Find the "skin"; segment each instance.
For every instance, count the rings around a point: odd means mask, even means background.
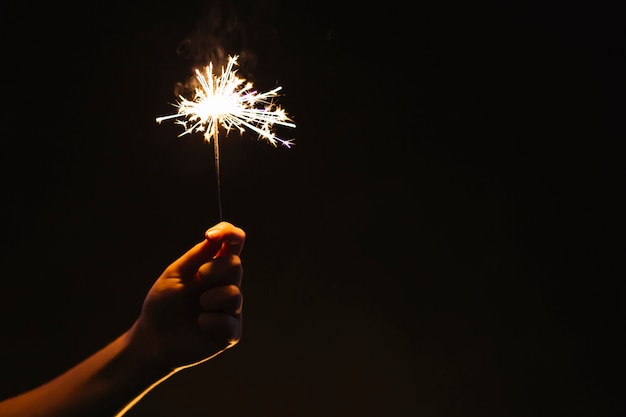
[[[0,415],[4,417],[20,417],[121,416],[153,388],[177,372],[209,360],[237,343],[241,339],[243,295],[240,288],[243,272],[240,256],[245,240],[244,230],[222,221],[205,232],[205,240],[198,243],[166,268],[146,295],[140,315],[130,329],[106,346],[69,370],[50,381],[27,392],[0,402]]]

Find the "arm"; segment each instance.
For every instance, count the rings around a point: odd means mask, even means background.
[[[241,318],[242,296],[240,288],[243,271],[239,257],[245,240],[245,232],[227,223],[223,222],[206,231],[205,240],[197,244],[165,269],[147,294],[139,317],[130,329],[99,351],[56,378],[30,391],[0,402],[0,414],[4,417],[121,416],[153,388],[181,370],[209,360],[238,342],[241,336]]]

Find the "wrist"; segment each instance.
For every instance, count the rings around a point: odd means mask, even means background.
[[[133,368],[136,373],[149,383],[159,380],[173,373],[173,369],[161,359],[158,349],[158,345],[149,334],[148,330],[141,328],[139,322],[135,322],[131,328],[120,337],[123,351],[123,361]]]

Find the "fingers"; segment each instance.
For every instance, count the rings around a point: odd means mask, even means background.
[[[205,236],[209,242],[221,242],[221,250],[219,255],[230,254],[240,255],[244,245],[246,236],[243,230],[227,222],[221,222],[205,232]]]
[[[203,265],[199,268],[196,281],[201,290],[204,289],[199,298],[199,305],[202,311],[198,317],[198,324],[201,329],[210,334],[213,341],[222,341],[224,347],[231,346],[238,342],[241,337],[242,327],[242,318],[243,296],[240,288],[243,272],[241,261],[238,255],[231,254],[218,257]]]
[[[240,288],[234,285],[227,285],[218,287],[205,291],[200,297],[200,306],[204,312],[223,313],[236,317],[240,316],[242,312],[243,298]]]
[[[208,262],[200,266],[196,274],[196,280],[200,289],[202,290],[225,285],[231,285],[240,286],[242,281],[243,271],[241,260],[238,255],[223,255]]]
[[[187,281],[193,278],[200,267],[217,256],[221,256],[225,254],[240,254],[245,240],[245,234],[242,229],[238,228],[227,222],[221,222],[205,232],[206,240],[195,245],[175,261],[168,268],[168,273],[179,276],[182,280]]]
[[[230,315],[222,313],[201,313],[198,318],[198,325],[201,329],[210,334],[213,341],[218,344],[220,349],[229,347],[234,345],[241,339],[242,331],[242,321],[241,317],[236,318]]]

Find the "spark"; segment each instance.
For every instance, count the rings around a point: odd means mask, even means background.
[[[214,74],[212,61],[203,71],[195,70],[197,84],[191,100],[179,95],[178,100],[174,105],[177,109],[177,113],[156,118],[157,123],[174,118],[177,124],[183,125],[184,130],[178,137],[196,132],[202,133],[207,142],[213,141],[218,191],[219,217],[222,221],[222,211],[220,193],[219,147],[219,131],[221,125],[226,131],[226,136],[233,129],[237,129],[241,135],[247,128],[258,134],[259,138],[266,140],[275,147],[280,144],[289,148],[294,145],[293,139],[284,140],[276,136],[273,130],[274,124],[292,128],[297,127],[285,110],[275,104],[274,99],[282,88],[280,86],[268,91],[260,93],[255,90],[252,83],[238,76],[236,68],[238,55],[229,56],[226,68],[222,67],[221,75]]]
[[[219,76],[213,73],[213,62],[204,68],[204,73],[195,69],[196,79],[199,84],[194,90],[194,98],[190,100],[179,94],[179,101],[174,105],[179,111],[175,114],[156,118],[157,123],[170,119],[178,119],[176,123],[183,126],[185,130],[179,136],[197,132],[203,132],[205,141],[218,140],[218,131],[221,124],[226,130],[227,134],[234,128],[238,129],[241,134],[248,128],[273,145],[280,144],[290,148],[293,144],[293,140],[283,140],[276,136],[272,129],[274,125],[281,125],[295,129],[295,125],[284,109],[274,103],[274,99],[282,88],[280,86],[266,92],[260,93],[253,89],[253,84],[237,76],[236,67],[238,56],[229,56],[227,66]]]

